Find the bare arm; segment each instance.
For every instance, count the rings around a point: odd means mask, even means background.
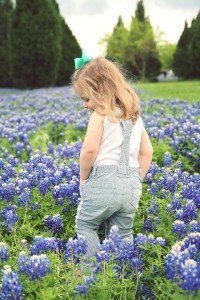
[[[151,142],[147,133],[145,129],[143,129],[141,138],[140,149],[138,157],[138,160],[140,165],[141,171],[141,175],[142,179],[143,179],[148,171],[151,164],[153,153],[153,148]]]
[[[104,117],[95,112],[93,112],[90,118],[86,134],[81,151],[80,156],[80,181],[81,183],[88,178],[93,164],[97,156],[103,132],[103,123]]]

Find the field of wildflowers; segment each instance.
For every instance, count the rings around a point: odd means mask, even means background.
[[[96,268],[94,273],[80,278],[76,275],[87,248],[85,237],[76,237],[74,227],[74,219],[79,198],[79,168],[78,159],[90,112],[82,109],[81,100],[74,95],[70,87],[33,90],[20,93],[6,94],[0,97],[0,299],[90,299],[94,300],[165,299],[181,300],[186,299],[200,299],[200,101],[190,105],[187,101],[174,99],[168,100],[153,99],[141,102],[142,117],[154,147],[154,156],[152,164],[143,184],[143,192],[133,227],[134,241],[122,240],[118,232],[118,228],[114,226],[108,237],[104,237],[103,224],[100,229],[101,243],[94,257]]]

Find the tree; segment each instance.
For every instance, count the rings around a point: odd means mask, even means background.
[[[51,1],[47,0],[36,0],[32,1],[26,0],[17,0],[12,22],[11,35],[12,57],[13,80],[16,87],[21,88],[35,88],[52,86],[56,83],[57,74],[61,56],[61,26],[59,17],[55,7]]]
[[[0,41],[1,39],[0,48],[0,86],[3,87],[10,87],[11,85],[11,72],[10,51],[10,23],[13,10],[12,0],[0,0]]]
[[[190,43],[188,47],[188,54],[190,62],[190,70],[191,72],[190,77],[193,78],[200,78],[200,12],[199,12],[195,20],[193,20],[191,28],[191,39]]]
[[[107,41],[107,56],[112,59],[119,61],[121,63],[125,62],[124,61],[124,52],[125,46],[127,42],[127,36],[128,32],[124,25],[124,24],[122,19],[120,15],[118,18],[118,21],[113,30],[113,32],[111,36],[108,36]]]
[[[185,24],[184,29],[178,41],[176,50],[174,54],[173,61],[173,68],[176,74],[177,75],[186,79],[191,77],[190,76],[191,72],[191,68],[190,61],[188,53],[188,45],[190,44],[191,38],[191,32],[189,27],[188,29],[188,24],[185,20]]]
[[[148,19],[146,19],[142,22],[135,17],[133,17],[132,20],[128,37],[127,42],[125,53],[125,58],[126,64],[133,75],[139,77],[139,79],[143,81],[147,78],[152,79],[159,74],[160,70],[160,63],[157,49],[153,34],[153,30],[150,23]]]
[[[135,17],[136,17],[138,21],[143,22],[145,21],[145,11],[143,3],[143,0],[139,0],[141,1],[138,1],[137,6],[135,12]]]
[[[158,46],[159,57],[161,64],[161,68],[164,69],[172,69],[173,61],[173,56],[175,52],[176,48],[176,44],[168,43],[170,42],[165,41],[165,42],[159,45]]]

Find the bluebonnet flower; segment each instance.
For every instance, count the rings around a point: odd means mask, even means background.
[[[101,251],[105,251],[109,253],[114,253],[116,250],[117,249],[113,241],[109,239],[104,239],[101,245],[100,243],[98,246],[100,250]]]
[[[181,161],[177,160],[175,164],[175,166],[177,169],[181,169],[183,164],[182,163]]]
[[[189,231],[192,232],[200,232],[200,222],[195,221],[197,220],[192,220],[191,222],[190,220],[189,227]]]
[[[26,178],[22,178],[24,179],[17,179],[16,183],[19,191],[18,190],[18,194],[22,193],[26,188],[30,188],[30,183],[28,179]]]
[[[189,223],[192,220],[196,219],[198,215],[197,214],[197,209],[194,203],[194,201],[190,200],[186,200],[186,202],[185,206],[182,206],[181,209],[176,210],[175,216],[179,219],[185,222],[185,223]]]
[[[175,281],[176,281],[179,276],[179,272],[181,264],[183,263],[188,256],[184,257],[183,254],[183,252],[181,250],[182,242],[177,242],[177,243],[173,245],[171,251],[170,250],[170,254],[167,255],[165,262],[165,267],[167,272],[167,276],[170,280]]]
[[[33,205],[33,210],[37,210],[42,206],[37,202],[35,202]]]
[[[187,230],[186,225],[184,222],[185,221],[177,220],[172,224],[172,232],[178,235],[179,239],[180,238],[186,235],[187,234]]]
[[[6,159],[9,164],[13,167],[17,167],[19,163],[19,160],[12,155],[9,155]]]
[[[135,255],[135,247],[134,243],[127,238],[124,238],[121,243],[119,247],[119,249],[117,249],[115,255],[115,259],[120,265],[124,262],[129,262]]]
[[[55,185],[59,185],[62,181],[63,177],[62,176],[62,172],[60,170],[56,170],[56,171],[53,176],[52,179],[52,184]]]
[[[157,226],[157,224],[160,220],[159,218],[152,215],[149,215],[149,218],[148,218],[144,221],[143,230],[150,232],[154,232],[156,230]]]
[[[170,212],[172,211],[179,210],[180,210],[182,206],[181,207],[182,200],[180,195],[178,194],[174,194],[172,197],[172,201],[169,205],[168,203],[167,206]]]
[[[131,261],[131,268],[135,274],[137,274],[142,271],[143,267],[142,265],[143,261],[140,257],[133,257]]]
[[[48,142],[48,146],[47,144],[48,148],[48,153],[50,154],[54,154],[54,150],[52,142]]]
[[[150,187],[150,189],[148,189],[148,190],[150,194],[150,195],[155,196],[158,194],[159,190],[158,185],[154,182],[153,181]]]
[[[81,295],[86,295],[89,288],[88,286],[85,286],[79,283],[78,283],[76,287],[75,286],[75,291],[76,291]],[[75,297],[77,295],[75,292]]]
[[[6,231],[7,229],[8,231],[13,228],[15,224],[19,219],[16,213],[16,206],[12,205],[11,205],[7,207],[2,209],[2,215],[4,219],[6,227]]]
[[[98,281],[94,276],[90,275],[91,276],[87,276],[83,285],[79,283],[76,287],[75,290],[76,291],[81,295],[86,295],[88,290],[90,289],[92,284],[94,284]],[[77,296],[76,292],[75,295],[76,296]]]
[[[32,255],[34,254],[38,254],[43,253],[47,251],[51,251],[53,252],[60,248],[59,247],[58,240],[56,238],[52,237],[48,238],[44,238],[41,236],[35,236],[34,238],[34,242],[31,246],[30,244],[30,250]]]
[[[183,197],[187,198],[188,199],[194,199],[196,195],[196,187],[195,183],[194,183],[190,181],[188,184],[184,185],[182,191]]]
[[[51,156],[44,155],[41,159],[41,163],[45,164],[48,168],[52,168],[54,163],[54,161]]]
[[[185,290],[186,290],[190,293],[191,292],[197,291],[200,286],[200,268],[197,263],[197,262],[192,259],[187,259],[182,266],[181,264],[180,274],[182,281],[181,285],[179,286]]]
[[[166,172],[165,172],[164,176],[164,180],[163,184],[165,189],[169,191],[173,194],[176,192],[176,189],[178,181],[178,177],[175,173],[174,175],[170,173]]]
[[[70,210],[69,207],[64,207],[62,211],[63,214],[67,214]]]
[[[60,186],[57,185],[53,187],[52,194],[54,198],[54,199],[58,199],[61,195],[60,190]],[[67,191],[67,186],[66,189]]]
[[[9,299],[12,300],[16,299],[19,300],[23,299],[22,294],[22,284],[20,283],[20,279],[17,273],[13,272],[10,266],[7,265],[3,267],[2,273],[3,271],[3,276],[1,280],[1,286],[0,290],[1,294],[0,295],[0,299],[5,300]]]
[[[3,158],[0,158],[0,170],[3,170],[5,165],[5,162]]]
[[[19,273],[25,273],[29,270],[27,270],[29,266],[28,267],[29,261],[29,257],[25,251],[20,251],[22,252],[19,252],[17,260],[18,269]]]
[[[88,247],[87,242],[85,238],[85,237],[80,235],[78,238],[73,240],[72,238],[69,239],[66,244],[65,259],[64,261],[66,262],[70,261],[77,262],[79,257],[82,256],[84,256],[87,252]]]
[[[0,196],[3,200],[8,200],[6,201],[11,202],[14,198],[15,194],[16,196],[17,191],[15,185],[15,183],[10,180],[11,181],[7,181],[7,183],[4,183],[1,185]]]
[[[25,252],[24,252],[19,253],[19,254],[17,262],[19,271],[20,273],[24,273],[28,275],[31,281],[34,280],[39,279],[46,276],[46,274],[51,272],[50,267],[50,261],[46,254],[42,254],[38,255],[27,256]]]
[[[138,287],[137,291],[137,295],[140,297],[141,294],[141,298],[148,299],[148,300],[152,300],[156,299],[154,294],[146,284],[142,283],[143,284],[139,284]],[[139,297],[138,299],[140,299]]]
[[[33,188],[37,186],[39,181],[39,177],[37,173],[38,172],[33,171],[35,172],[33,172],[28,175],[29,185],[30,188]]]
[[[77,239],[74,239],[74,246],[73,244],[74,251],[74,255],[76,256],[85,255],[87,252],[87,248],[88,248],[86,240],[84,236],[79,235]]]
[[[148,242],[148,239],[146,235],[142,234],[138,233],[140,234],[136,234],[138,235],[134,238],[134,242],[139,245],[139,244],[143,245],[143,244]]]
[[[42,158],[40,154],[38,153],[34,154],[30,159],[29,162],[32,166],[36,168],[39,163],[40,163]]]
[[[12,166],[11,164],[7,164],[5,167],[5,171],[7,174],[9,178],[13,178],[16,177],[16,172]]]
[[[148,239],[148,243],[155,244],[156,244],[156,239],[154,235],[153,234],[149,234],[147,237]]]
[[[3,261],[7,261],[9,258],[10,257],[8,249],[6,243],[2,242],[0,242],[0,260]]]
[[[55,197],[55,199],[58,199],[60,197],[64,199],[68,197],[69,197],[69,191],[68,184],[66,183],[61,183],[59,186],[59,188],[58,197]]]
[[[50,189],[51,183],[51,179],[47,177],[46,177],[42,179],[39,184],[39,190],[41,195],[44,196],[45,196]]]
[[[25,188],[21,194],[19,195],[18,200],[18,205],[23,207],[30,206],[30,203],[32,199],[31,192],[29,188]]]
[[[95,253],[95,255],[97,263],[103,262],[107,262],[110,261],[111,257],[111,255],[105,251],[104,250],[100,250],[102,251]]]
[[[163,165],[167,167],[171,167],[172,163],[172,157],[171,153],[167,152],[164,153],[164,158]]]
[[[109,240],[110,240],[115,244],[113,245],[117,248],[119,248],[120,245],[122,240],[122,236],[119,234],[119,230],[117,226],[115,225],[114,224],[111,228],[111,229],[108,235]]]
[[[157,244],[162,245],[160,246],[164,246],[166,242],[164,238],[160,237],[158,237],[156,238],[154,243]]]
[[[183,249],[188,248],[189,245],[195,245],[199,252],[200,250],[200,232],[193,232],[189,234],[188,235],[188,236],[183,239]]]
[[[155,215],[159,214],[158,213],[158,209],[159,205],[155,199],[153,200],[148,202],[148,203],[150,206],[148,209],[148,214]]]
[[[59,214],[51,216],[47,215],[44,217],[45,221],[45,226],[47,226],[49,230],[51,230],[53,235],[57,233],[61,230],[62,230],[63,226],[62,219],[60,215]]]

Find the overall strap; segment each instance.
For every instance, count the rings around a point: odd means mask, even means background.
[[[129,165],[129,155],[130,143],[130,139],[133,127],[133,125],[132,120],[120,120],[121,126],[122,124],[122,129],[123,141],[121,149],[120,158],[118,166],[118,176],[123,177],[128,177],[130,176]]]

